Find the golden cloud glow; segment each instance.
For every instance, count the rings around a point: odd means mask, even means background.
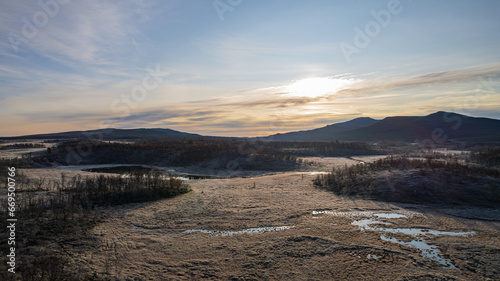
[[[290,95],[304,97],[318,97],[326,95],[335,93],[338,91],[350,86],[355,83],[362,81],[361,79],[356,79],[332,78],[328,77],[313,77],[295,81],[291,84],[287,86],[284,86],[284,91]]]
[[[235,95],[228,95],[205,99],[196,99],[204,94],[212,96],[216,89],[187,85],[169,85],[150,92],[146,101],[129,104],[121,98],[134,83],[122,83],[115,87],[88,90],[71,87],[62,87],[55,93],[52,87],[40,87],[37,92],[0,100],[0,105],[8,109],[0,112],[0,136],[10,136],[61,131],[95,129],[104,127],[125,128],[166,128],[193,133],[224,136],[265,136],[270,134],[318,128],[333,123],[365,116],[381,119],[387,116],[404,115],[423,115],[442,110],[452,111],[474,116],[494,117],[500,107],[499,83],[500,64],[494,67],[488,66],[394,78],[382,77],[367,79],[345,77],[316,77],[298,80],[288,84],[280,83],[275,86],[235,91]],[[200,93],[189,96],[187,100],[172,100],[173,93],[179,93],[183,87],[182,93]],[[126,115],[114,111],[112,105],[116,101],[128,110]],[[66,92],[76,92],[80,95],[62,95]]]

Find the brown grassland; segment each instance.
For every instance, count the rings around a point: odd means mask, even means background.
[[[372,157],[301,158],[301,166],[293,171],[219,179],[187,180],[190,192],[168,198],[156,198],[152,201],[129,203],[96,201],[88,206],[52,208],[27,215],[25,220],[19,222],[18,239],[18,273],[14,276],[7,274],[6,257],[2,254],[0,280],[497,280],[500,273],[500,211],[496,202],[485,204],[460,204],[454,201],[406,202],[397,198],[387,201],[376,197],[397,177],[400,184],[416,179],[432,170],[382,170],[361,179],[376,182],[367,196],[338,192],[313,183],[335,167],[340,170],[357,164],[374,162],[383,156]],[[418,249],[382,240],[379,231],[363,230],[352,224],[353,220],[370,218],[369,212],[405,214],[411,212],[419,215],[380,220],[394,228],[417,228],[442,231],[475,232],[469,236],[420,236],[439,249],[443,258],[447,259],[458,269],[449,269],[423,256]],[[18,200],[29,198],[34,200],[59,192],[52,186],[60,180],[63,172],[67,187],[78,175],[83,180],[106,174],[56,168],[20,169],[25,180],[30,179],[35,190],[17,192]],[[475,183],[498,187],[499,177],[486,176]],[[331,215],[336,212],[359,212],[358,217]],[[416,237],[403,234],[393,234],[399,240],[410,241]],[[2,253],[5,253],[6,233],[2,232]],[[430,178],[429,185],[441,182],[438,176]],[[450,178],[452,184],[462,179]],[[1,196],[5,199],[6,191],[2,188]]]

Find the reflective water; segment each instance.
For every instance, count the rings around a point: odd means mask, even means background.
[[[382,240],[403,245],[419,249],[421,251],[421,255],[440,264],[445,268],[454,269],[458,270],[458,268],[453,265],[450,260],[443,257],[441,251],[434,245],[428,245],[425,241],[421,240],[414,240],[407,242],[402,241],[395,238],[391,238],[381,235]]]
[[[364,220],[360,220],[352,222],[351,224],[357,226],[363,231],[367,229],[372,230],[378,230],[383,228],[378,228],[370,226],[372,224],[391,224],[386,222],[370,219],[362,219]]]
[[[377,213],[369,211],[338,212],[325,210],[327,211],[313,211],[313,215],[317,215],[326,214],[336,216],[343,216],[352,218],[357,217],[369,217],[362,219],[353,221],[351,224],[359,227],[362,232],[368,230],[382,232],[380,236],[381,240],[419,249],[421,251],[421,255],[441,265],[445,268],[453,269],[457,269],[449,259],[444,258],[437,246],[428,244],[424,239],[425,238],[436,236],[459,236],[464,237],[474,235],[473,231],[466,232],[454,231],[444,231],[422,228],[397,228],[385,227],[393,224],[379,219],[399,219],[408,218],[414,216],[419,216],[426,217],[421,214],[415,212],[405,211],[397,211],[389,213]],[[405,234],[416,238],[409,242],[402,241],[392,237],[388,237],[387,234]],[[367,258],[374,258],[375,255],[368,255]]]
[[[196,229],[189,229],[183,232],[187,234],[196,232],[200,232],[208,234],[210,236],[228,236],[237,234],[250,233],[260,233],[274,231],[278,231],[290,229],[294,227],[295,226],[280,226],[276,227],[264,227],[250,228],[238,231],[218,231],[214,230]]]
[[[374,216],[382,218],[389,218],[387,219],[396,218],[406,218],[407,216],[402,214],[390,213],[375,213]]]
[[[382,257],[374,254],[368,254],[367,257],[367,259],[378,259]]]
[[[356,217],[371,217],[375,216],[381,218],[407,218],[417,216],[426,217],[420,213],[409,211],[403,210],[399,210],[388,213],[381,213],[370,211],[342,211],[320,210],[316,210],[312,212],[313,215],[317,215],[326,214],[334,216],[351,217],[349,218]]]
[[[290,229],[295,226],[272,226],[270,227],[262,227],[250,228],[238,231],[220,231],[216,230],[196,229],[189,229],[179,233],[159,233],[160,236],[164,236],[175,237],[184,234],[189,234],[197,232],[207,233],[210,236],[229,236],[237,234],[242,234],[246,233],[250,234],[257,233],[261,233],[273,231],[280,231]],[[147,228],[139,226],[133,226],[132,228],[139,231],[149,232],[153,230],[159,230],[157,229]]]
[[[133,226],[133,230],[134,229],[142,231],[152,231],[152,229],[150,229],[138,226]]]

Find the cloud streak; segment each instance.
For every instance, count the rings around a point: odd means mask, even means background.
[[[166,127],[182,131],[215,135],[259,136],[276,133],[314,128],[362,116],[369,116],[378,118],[390,115],[423,114],[452,107],[467,110],[462,104],[464,100],[473,95],[481,95],[482,99],[480,105],[484,112],[493,110],[496,106],[500,106],[498,95],[493,95],[488,88],[477,89],[478,79],[488,78],[495,88],[500,70],[500,65],[491,65],[464,69],[393,78],[382,77],[368,80],[358,79],[347,88],[341,89],[336,92],[314,97],[291,96],[283,91],[288,85],[282,85],[238,91],[236,95],[214,98],[171,102],[161,99],[163,90],[159,89],[150,96],[156,98],[132,110],[130,115],[123,117],[114,115],[109,106],[112,100],[110,96],[102,96],[103,93],[115,92],[118,98],[120,93],[134,85],[132,81],[90,91],[88,81],[84,80],[68,88],[54,88],[47,86],[41,90],[46,92],[38,97],[14,97],[1,100],[0,104],[15,108],[25,118],[52,125],[65,119],[88,129],[95,129],[101,124],[107,124],[107,127],[125,128],[140,127]],[[472,89],[455,91],[451,89],[441,93],[437,86],[451,87],[458,83],[467,83]],[[60,101],[56,106],[51,104],[51,100],[45,99],[48,95]],[[100,107],[88,107],[94,100],[100,100]],[[64,95],[70,88],[73,93],[82,93],[77,95]],[[28,99],[36,102],[31,104]]]
[[[211,127],[213,131],[224,134],[229,131],[233,132],[237,129],[244,135],[263,135],[267,133],[284,132],[292,130],[308,129],[356,117],[370,115],[374,117],[383,117],[389,115],[393,112],[399,112],[394,108],[399,108],[400,115],[411,114],[429,113],[451,106],[458,107],[461,100],[475,93],[490,93],[486,90],[474,89],[463,91],[456,91],[441,92],[437,95],[436,90],[429,92],[429,87],[424,87],[425,91],[421,91],[418,87],[442,85],[449,86],[458,83],[469,83],[474,87],[479,78],[493,77],[496,82],[500,71],[500,65],[490,65],[464,69],[431,73],[391,79],[382,77],[375,79],[353,83],[351,89],[342,89],[335,93],[314,97],[292,97],[281,91],[284,86],[269,87],[260,89],[246,90],[235,96],[207,99],[177,103],[169,109],[158,109],[142,112],[122,118],[109,119],[124,127],[129,122],[136,124],[173,126],[177,129],[184,130],[188,127],[198,133],[205,132]],[[490,95],[488,99],[489,103],[495,103],[496,97]],[[407,91],[411,91],[412,95],[408,96]],[[228,126],[232,130],[223,130]]]
[[[495,64],[491,65],[478,67],[446,71],[429,73],[393,79],[388,79],[378,78],[374,80],[365,81],[365,82],[354,88],[340,90],[337,95],[353,95],[370,93],[375,91],[390,90],[420,86],[428,86],[442,84],[447,84],[465,82],[489,77],[496,78],[500,77],[500,64]]]

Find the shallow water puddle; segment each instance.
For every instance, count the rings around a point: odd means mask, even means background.
[[[270,227],[262,227],[250,228],[238,231],[219,231],[215,230],[197,229],[188,229],[183,232],[179,233],[160,233],[160,236],[166,236],[173,237],[178,236],[184,234],[189,234],[197,232],[207,233],[210,236],[229,236],[237,234],[242,234],[246,233],[250,234],[257,233],[261,233],[273,231],[280,231],[290,229],[295,226],[272,226]],[[133,226],[133,229],[148,232],[154,230],[152,229],[146,228],[138,226]]]
[[[394,218],[400,218],[407,217],[406,215],[394,213],[375,213],[374,216],[382,218],[389,218],[387,219]]]
[[[161,175],[160,178],[164,180],[170,180],[168,179],[173,178],[184,181],[188,181],[192,179],[193,178],[182,176],[175,176],[165,175]],[[123,178],[130,178],[135,177],[130,174],[121,174],[120,177]]]
[[[300,175],[304,176],[305,175],[325,175],[330,173],[331,172],[323,171],[305,171],[301,172],[291,172],[291,174]]]
[[[377,213],[370,211],[339,212],[329,211],[313,211],[313,215],[327,214],[337,216],[343,216],[352,218],[357,217],[370,217],[366,219],[356,220],[350,223],[359,227],[361,231],[369,230],[383,232],[380,236],[381,240],[419,249],[421,251],[421,255],[441,265],[446,268],[459,270],[452,264],[450,260],[443,257],[441,251],[436,247],[438,246],[428,244],[424,239],[425,237],[434,236],[460,236],[464,237],[474,235],[473,231],[467,232],[445,231],[441,231],[429,229],[417,228],[392,228],[382,227],[379,225],[392,225],[392,223],[379,220],[377,219],[395,219],[408,218],[414,216],[421,216],[426,217],[421,214],[415,212],[403,211],[398,211],[391,213]],[[400,234],[405,234],[417,238],[409,242],[402,241],[395,238],[387,237],[385,233]],[[367,255],[368,260],[369,259],[376,255]]]
[[[379,256],[374,254],[367,254],[367,259],[378,259],[382,257],[383,256]]]
[[[375,216],[381,218],[407,218],[417,216],[426,217],[419,213],[410,211],[406,211],[400,210],[389,213],[378,213],[371,211],[339,211],[321,210],[317,210],[312,212],[313,215],[317,215],[326,214],[334,216],[350,217],[350,218],[362,216],[371,217]]]
[[[210,236],[229,236],[237,234],[250,233],[260,233],[274,231],[278,231],[290,229],[294,227],[295,226],[280,226],[276,227],[264,227],[250,228],[238,231],[217,231],[213,230],[197,229],[190,229],[183,232],[188,234],[196,232],[200,232],[208,234]]]
[[[407,242],[402,241],[395,238],[391,238],[387,237],[382,234],[381,237],[382,240],[407,246],[419,249],[421,251],[421,255],[440,264],[445,268],[454,269],[459,269],[453,265],[450,260],[443,257],[441,251],[434,245],[427,244],[424,240],[414,240]]]
[[[325,175],[330,173],[328,172],[318,171],[314,171],[312,172],[306,172],[307,175]],[[298,173],[301,174],[305,174],[303,173]]]
[[[153,229],[148,229],[143,227],[137,226],[133,226],[133,230],[134,229],[142,231],[150,231]]]

